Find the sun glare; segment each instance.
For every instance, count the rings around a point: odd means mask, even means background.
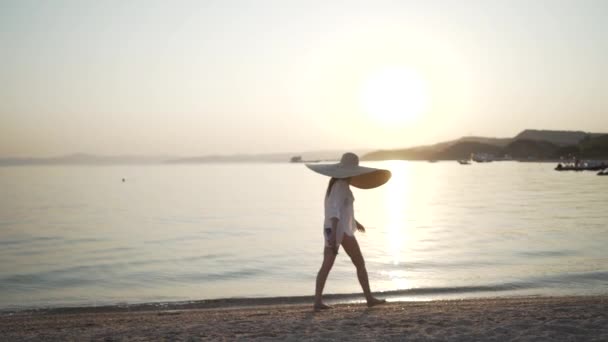
[[[429,94],[426,83],[422,77],[416,72],[410,69],[399,67],[383,69],[372,74],[362,85],[360,97],[362,106],[367,115],[375,122],[387,125],[397,125],[409,123],[413,121],[423,114],[427,107]]]

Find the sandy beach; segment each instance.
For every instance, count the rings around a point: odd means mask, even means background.
[[[587,297],[532,297],[413,302],[392,302],[371,309],[362,304],[338,304],[323,312],[313,312],[308,304],[247,305],[239,306],[232,303],[223,306],[203,307],[160,305],[94,308],[59,309],[5,313],[0,316],[0,335],[3,341],[85,341],[131,341],[164,340],[176,341],[209,340],[229,341],[234,340],[277,340],[306,341],[329,340],[374,341],[433,340],[466,341],[604,341],[608,340],[608,296]]]

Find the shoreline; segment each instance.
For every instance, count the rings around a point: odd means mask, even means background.
[[[200,340],[329,340],[333,339],[394,341],[401,340],[555,340],[560,341],[583,340],[608,340],[608,295],[596,296],[534,297],[500,297],[476,299],[421,301],[397,301],[371,308],[359,303],[336,304],[329,310],[314,312],[311,304],[293,303],[241,306],[220,305],[216,307],[196,308],[180,307],[141,307],[137,310],[73,312],[57,310],[27,311],[0,316],[0,335],[9,340],[48,340],[52,341],[75,340]]]
[[[28,313],[48,314],[71,313],[91,313],[124,312],[158,310],[162,309],[171,310],[204,309],[284,305],[294,305],[312,303],[314,299],[314,295],[296,295],[292,296],[258,297],[227,297],[191,300],[146,301],[126,303],[122,302],[95,304],[78,304],[26,306],[8,306],[0,309],[0,317],[6,315]],[[374,295],[392,301],[429,301],[495,298],[537,297],[561,297],[570,295],[550,294],[520,292],[524,290],[534,290],[534,287],[523,287],[516,284],[489,285],[483,285],[442,288],[419,288],[374,292]],[[365,301],[363,295],[360,291],[352,293],[332,293],[323,295],[324,300],[331,304],[351,304]],[[582,296],[601,296],[605,293],[598,294],[575,294]]]

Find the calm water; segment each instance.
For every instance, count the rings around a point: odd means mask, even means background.
[[[205,165],[0,167],[0,308],[175,301],[231,297],[311,295],[322,256],[322,202],[327,179],[298,164],[213,164]],[[354,190],[356,217],[369,228],[367,233],[357,235],[366,260],[373,291],[391,291],[388,296],[410,299],[454,298],[507,295],[608,294],[608,178],[589,173],[559,173],[552,170],[553,164],[505,162],[462,166],[454,162],[390,162],[367,163],[367,165],[392,169],[394,177],[385,187],[372,190]],[[326,293],[360,293],[354,269],[345,253],[341,251],[327,284]]]

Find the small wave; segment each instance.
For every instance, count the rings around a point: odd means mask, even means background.
[[[107,241],[107,239],[95,238],[82,238],[78,239],[71,239],[66,241],[65,243],[67,244],[71,244],[90,243],[96,243],[102,241]]]
[[[520,282],[522,283],[510,283],[491,285],[464,286],[450,287],[439,287],[417,288],[389,291],[383,292],[384,295],[389,296],[408,296],[431,295],[459,294],[468,293],[491,292],[502,292],[526,289],[531,289],[537,287],[531,283]]]
[[[113,281],[119,286],[123,286],[125,282],[144,283],[150,279],[162,278],[163,274],[161,270],[144,272],[136,271],[142,267],[153,265],[157,266],[179,263],[189,263],[201,260],[216,260],[229,255],[217,253],[175,258],[151,259],[138,261],[106,263],[87,265],[80,265],[22,274],[11,274],[0,277],[0,292],[21,292],[27,290],[74,287],[103,284],[107,286],[113,286],[112,276],[120,276],[121,281]],[[197,275],[185,275],[184,278],[210,280],[232,279],[242,277],[248,277],[263,272],[259,269],[253,268],[219,273],[201,273]],[[170,280],[174,281],[176,275],[172,275]]]
[[[540,250],[541,251],[524,251],[517,253],[520,255],[524,257],[537,257],[548,258],[568,256],[573,256],[579,254],[577,251],[571,250],[548,250],[544,251]]]
[[[502,266],[504,263],[497,260],[477,260],[451,261],[452,260],[434,261],[428,260],[413,262],[404,262],[395,264],[393,263],[387,263],[383,261],[378,262],[372,261],[367,263],[371,265],[377,266],[377,268],[391,271],[394,270],[413,270],[436,269],[455,269],[453,268],[468,269],[482,266],[491,267]]]
[[[248,278],[262,275],[267,273],[266,269],[262,268],[248,267],[250,268],[243,268],[231,271],[219,272],[210,272],[204,273],[202,272],[198,273],[182,274],[175,277],[174,279],[184,280],[188,282],[196,283],[201,281],[210,282],[229,280],[238,279],[244,279]]]
[[[544,277],[540,277],[537,281],[545,283],[551,283],[561,285],[567,283],[572,284],[574,283],[587,284],[591,281],[596,282],[594,281],[606,283],[603,285],[608,285],[608,271],[593,271],[591,272],[586,272],[568,273],[551,276]]]
[[[1,241],[0,242],[0,246],[10,247],[19,246],[25,244],[29,244],[39,242],[50,242],[54,241],[63,240],[62,238],[56,237],[48,237],[42,236],[44,237],[34,237],[19,239],[12,239]]]

